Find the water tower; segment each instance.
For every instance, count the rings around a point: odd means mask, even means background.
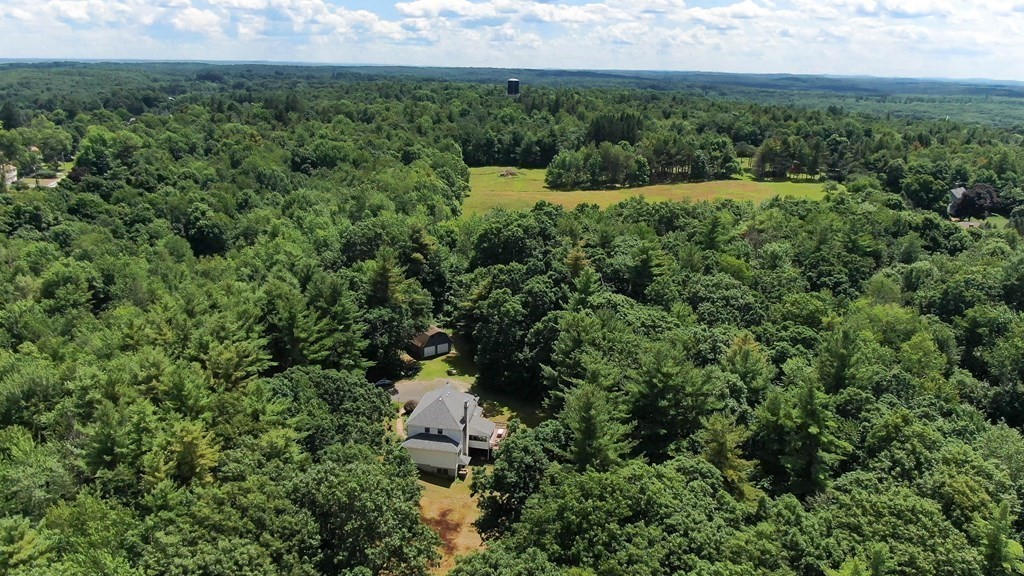
[[[507,82],[507,92],[508,96],[517,97],[520,95],[520,80],[516,78],[510,78]]]

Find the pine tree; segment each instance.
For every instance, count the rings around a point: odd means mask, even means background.
[[[749,438],[749,431],[743,426],[736,423],[735,418],[720,412],[712,415],[705,420],[703,429],[697,437],[703,447],[702,456],[720,471],[728,489],[737,498],[743,500],[753,500],[759,492],[748,481],[754,466],[753,462],[743,458],[741,445]]]
[[[581,269],[579,273],[575,278],[573,285],[573,291],[570,297],[568,309],[572,311],[579,311],[591,309],[593,305],[593,299],[602,289],[600,276],[591,267],[587,266]]]
[[[575,246],[568,254],[566,258],[566,265],[570,273],[570,277],[574,280],[580,277],[581,273],[586,269],[590,267],[590,262],[584,249],[579,246]]]
[[[857,334],[850,328],[842,326],[829,335],[821,346],[816,363],[818,375],[827,393],[835,393],[845,388],[850,384],[853,371],[856,367],[856,354],[860,346]]]
[[[767,388],[775,377],[776,371],[768,356],[750,333],[744,331],[735,338],[722,361],[722,369],[739,377],[746,389],[746,399],[749,404],[756,405]]]
[[[1004,576],[1024,574],[1024,549],[1019,542],[1013,539],[1013,531],[1008,500],[1004,501],[999,507],[993,520],[985,523],[983,553],[986,576]]]
[[[572,441],[566,456],[580,471],[590,469],[605,471],[619,464],[624,456],[631,448],[631,443],[626,439],[630,430],[630,426],[622,422],[622,412],[609,393],[605,391],[595,378],[580,384],[566,396],[565,406],[559,417],[563,424],[571,431]]]
[[[672,444],[697,432],[701,418],[724,407],[724,400],[727,396],[725,388],[712,372],[697,369],[692,363],[681,359],[679,349],[672,344],[660,343],[643,350],[639,355],[640,366],[633,381],[627,387],[630,416],[637,423],[635,433],[641,452],[656,462],[668,458]]]
[[[814,378],[808,372],[790,391],[773,391],[758,409],[755,419],[754,440],[758,458],[764,471],[774,477],[779,488],[803,496],[814,494],[825,488],[831,473],[849,447],[834,435],[837,425],[836,417],[827,404],[828,398]]]

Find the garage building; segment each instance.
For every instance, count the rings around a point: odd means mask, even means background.
[[[426,331],[415,336],[411,341],[408,350],[409,354],[416,360],[426,360],[447,355],[452,351],[452,340],[448,334],[436,326],[432,326]]]

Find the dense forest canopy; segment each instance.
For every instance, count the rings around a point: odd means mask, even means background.
[[[1024,149],[1021,129],[714,98],[679,91],[527,85],[516,100],[494,86],[270,66],[142,65],[0,67],[0,160],[31,176],[70,163],[68,177],[52,188],[11,185],[0,196],[0,273],[7,288],[0,297],[0,574],[425,575],[437,558],[438,536],[419,519],[417,471],[388,428],[396,407],[367,377],[403,375],[400,353],[413,334],[434,323],[455,327],[470,345],[482,386],[543,406],[550,418],[535,428],[515,427],[492,467],[475,475],[486,549],[460,560],[455,575],[565,575],[980,576],[1024,573],[1024,436]],[[777,198],[765,202],[651,203],[637,197],[602,211],[592,204],[462,216],[471,166],[549,167],[571,189],[734,177],[818,179],[827,192],[822,202]],[[966,228],[948,220],[949,191],[957,185],[984,192],[978,215],[1005,214],[1009,225]]]

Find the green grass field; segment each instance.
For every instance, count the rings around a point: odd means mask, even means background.
[[[545,169],[516,169],[517,176],[505,177],[501,175],[508,168],[494,167],[470,168],[471,193],[464,203],[463,212],[468,215],[484,213],[496,208],[519,210],[528,209],[538,202],[544,200],[570,209],[582,203],[592,203],[607,207],[633,196],[642,196],[651,201],[712,200],[720,198],[761,202],[777,195],[819,200],[824,196],[821,182],[759,182],[739,179],[723,181],[659,185],[619,190],[581,191],[558,191],[547,189],[544,184]]]
[[[984,221],[990,224],[997,228],[1005,228],[1009,225],[1009,221],[1006,217],[998,215],[992,215]]]

